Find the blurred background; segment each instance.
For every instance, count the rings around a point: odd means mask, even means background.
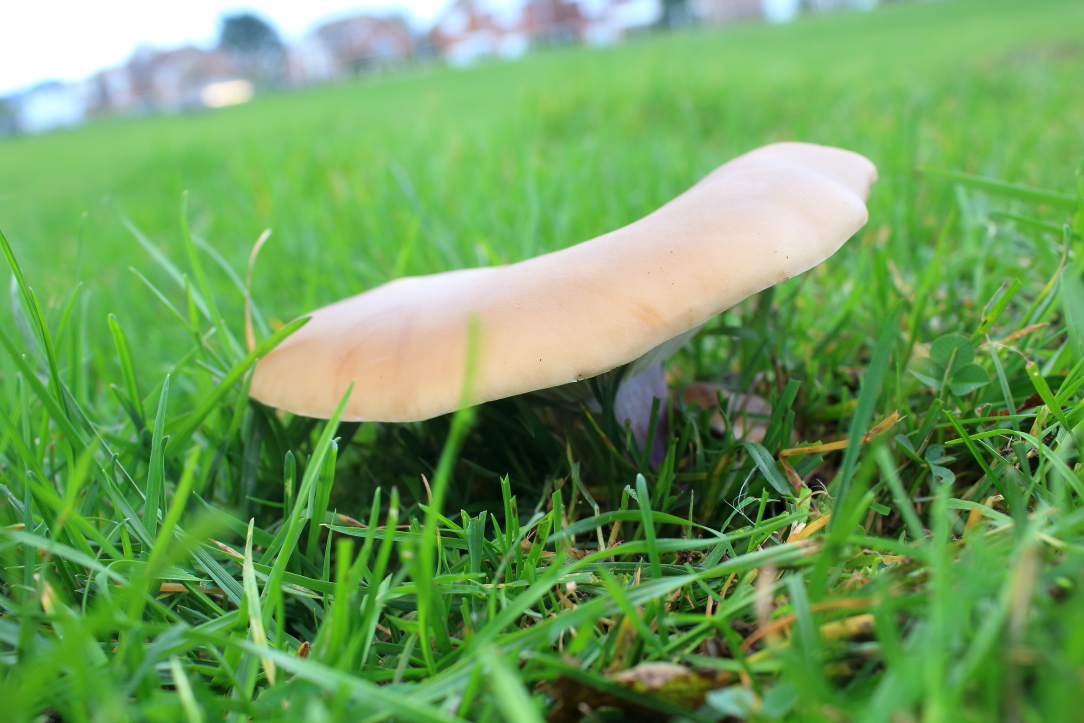
[[[320,0],[298,4],[272,0],[240,8],[231,0],[200,0],[182,5],[111,0],[90,5],[70,2],[10,3],[0,13],[0,23],[8,30],[0,54],[0,134],[39,132],[108,116],[191,111],[247,102],[255,93],[339,82],[362,75],[393,72],[418,64],[442,63],[463,67],[485,60],[516,60],[532,49],[572,45],[607,46],[642,33],[702,24],[766,21],[779,23],[793,21],[803,10],[817,12],[874,8],[880,0],[452,0],[407,0],[400,6],[382,3],[359,6],[356,0]]]
[[[155,379],[172,369],[193,339],[174,311],[190,309],[181,199],[188,190],[186,220],[220,311],[239,330],[249,252],[264,228],[273,230],[252,276],[258,335],[316,307],[401,276],[515,261],[583,241],[642,217],[680,193],[718,165],[761,144],[794,139],[847,147],[871,157],[882,174],[870,200],[871,223],[828,265],[778,290],[810,305],[796,310],[814,345],[824,308],[848,309],[855,340],[867,337],[902,290],[914,288],[931,262],[936,235],[953,209],[964,208],[969,252],[938,261],[948,279],[944,310],[928,319],[931,335],[959,326],[971,300],[989,298],[1003,280],[992,264],[1017,259],[1040,275],[1059,258],[1045,246],[996,241],[986,196],[964,193],[916,171],[931,165],[1072,193],[1084,132],[1084,4],[1078,0],[585,0],[470,0],[361,8],[333,0],[288,3],[269,0],[248,9],[210,0],[178,4],[115,2],[2,7],[0,89],[7,89],[0,152],[0,223],[53,323],[66,319],[79,344],[70,365],[79,394],[105,395],[116,363],[93,350],[113,348],[105,317],[111,313],[138,341],[137,367]],[[704,352],[695,374],[721,375],[738,357]],[[852,309],[854,285],[872,274],[871,293]],[[730,323],[738,326],[752,302],[732,311]],[[744,361],[750,375],[764,361]]]

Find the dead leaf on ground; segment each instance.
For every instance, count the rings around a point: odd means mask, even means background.
[[[771,404],[762,397],[749,393],[735,393],[720,385],[704,382],[694,382],[686,387],[680,394],[681,398],[687,406],[713,410],[709,423],[712,432],[719,435],[726,434],[726,426],[718,407],[719,394],[728,402],[730,418],[733,424],[735,437],[758,443],[763,441],[772,412]]]
[[[695,671],[680,665],[664,662],[648,662],[607,676],[608,680],[637,693],[655,698],[677,707],[694,710],[703,704],[706,694],[727,682],[715,673]],[[626,720],[636,723],[657,723],[665,718],[664,713],[566,675],[560,675],[548,688],[556,703],[547,718],[548,723],[581,723],[585,709],[615,708],[621,710]]]

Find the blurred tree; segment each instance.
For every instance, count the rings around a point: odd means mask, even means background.
[[[242,72],[252,80],[265,84],[277,84],[282,80],[285,63],[285,46],[278,34],[272,26],[253,13],[241,13],[224,17],[221,30],[218,47],[232,58]]]
[[[662,15],[659,21],[659,25],[664,29],[681,27],[686,26],[692,23],[693,17],[689,5],[688,0],[662,0]]]
[[[16,134],[19,130],[18,115],[15,102],[7,98],[0,98],[0,137]]]

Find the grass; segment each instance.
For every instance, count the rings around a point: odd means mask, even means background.
[[[789,26],[700,30],[640,39],[609,51],[563,50],[461,72],[430,70],[275,97],[205,116],[104,121],[76,131],[0,143],[0,222],[15,277],[0,332],[0,692],[5,720],[597,721],[601,720],[1078,721],[1084,674],[1084,480],[1078,448],[1084,416],[1084,302],[1080,163],[1084,125],[1084,6],[1068,0],[889,4],[876,12],[810,18]],[[701,378],[770,396],[776,410],[761,446],[710,433],[705,414],[674,407],[667,459],[655,468],[624,434],[589,416],[519,397],[416,425],[348,424],[284,417],[247,400],[242,283],[251,246],[265,227],[274,229],[255,269],[256,334],[264,350],[291,329],[281,321],[397,276],[515,260],[580,241],[645,215],[726,159],[764,143],[787,138],[841,145],[869,155],[881,168],[867,227],[827,264],[725,312],[670,363],[674,385]],[[646,676],[642,663],[678,662],[690,672],[662,685]],[[844,449],[781,456],[796,438],[805,444],[849,440]],[[808,485],[794,497],[784,459]]]

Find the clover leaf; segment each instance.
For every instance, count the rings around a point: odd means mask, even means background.
[[[937,338],[930,347],[930,356],[913,359],[909,366],[910,372],[921,381],[939,391],[946,382],[951,392],[958,395],[967,394],[991,382],[990,377],[986,370],[974,362],[975,354],[973,345],[968,338],[961,335],[951,334]]]

